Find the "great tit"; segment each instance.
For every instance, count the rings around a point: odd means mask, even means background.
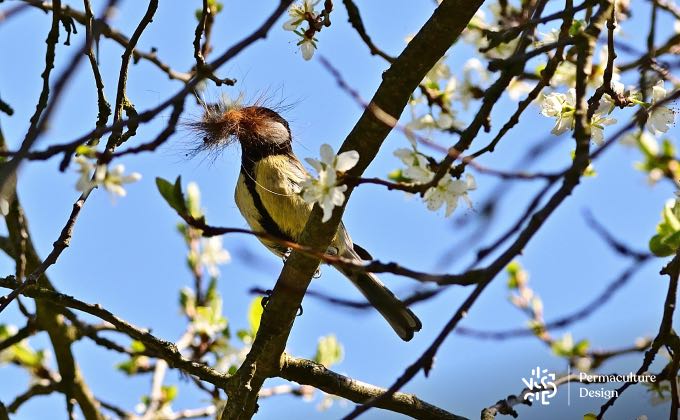
[[[227,144],[236,139],[240,144],[242,153],[241,168],[235,191],[235,201],[241,213],[253,231],[264,232],[285,240],[298,242],[312,209],[313,205],[304,201],[300,194],[302,182],[307,178],[307,172],[292,150],[291,131],[288,122],[272,109],[260,106],[206,106],[203,118],[190,125],[202,136],[203,148]],[[423,325],[417,316],[401,301],[373,273],[359,273],[335,267],[354,284],[403,340],[409,341]],[[363,248],[353,242],[342,222],[328,250],[335,254],[355,261],[372,260],[371,255]],[[270,251],[281,257],[287,252],[287,248],[281,244],[263,239],[259,239]]]

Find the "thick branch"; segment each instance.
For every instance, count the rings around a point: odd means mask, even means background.
[[[384,393],[385,389],[371,385],[331,371],[322,365],[312,361],[298,358],[288,355],[283,355],[280,376],[285,379],[305,385],[311,385],[329,394],[336,395],[350,400],[356,403],[363,403]],[[420,419],[456,419],[460,420],[465,418],[448,412],[421,400],[414,395],[398,392],[393,394],[387,399],[383,401],[377,407],[403,414]]]

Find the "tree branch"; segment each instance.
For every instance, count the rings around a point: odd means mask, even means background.
[[[374,386],[331,371],[322,365],[312,361],[298,358],[285,354],[282,358],[280,377],[305,385],[311,385],[329,394],[336,395],[350,400],[356,403],[363,403],[385,393],[385,389]],[[448,412],[421,400],[414,395],[397,392],[382,401],[376,407],[407,415],[414,418],[423,419],[438,419],[461,420],[465,418]]]

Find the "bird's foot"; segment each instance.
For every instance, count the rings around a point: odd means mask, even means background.
[[[260,303],[263,309],[265,308],[269,301],[274,291],[270,289],[265,291]],[[298,317],[302,315],[304,311],[302,306],[301,304],[298,308],[298,312],[296,316],[298,316]]]
[[[270,299],[273,292],[273,290],[266,290],[264,293],[264,295],[261,300],[260,305],[261,303],[262,308],[265,308]]]
[[[290,256],[292,252],[292,248],[286,248],[286,250],[282,257],[283,262],[286,263],[287,260]]]

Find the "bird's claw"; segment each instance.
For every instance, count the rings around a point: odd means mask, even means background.
[[[262,298],[260,303],[263,309],[265,308],[269,301],[273,293],[273,290],[266,290],[263,297]],[[296,316],[302,316],[304,312],[302,305],[301,304],[298,308],[298,312]]]
[[[287,260],[290,256],[292,252],[292,248],[286,248],[286,250],[283,255],[282,258],[282,259],[285,264]]]
[[[262,298],[260,303],[263,309],[264,308],[265,308],[270,299],[273,292],[273,290],[267,290],[264,292],[265,294]]]

